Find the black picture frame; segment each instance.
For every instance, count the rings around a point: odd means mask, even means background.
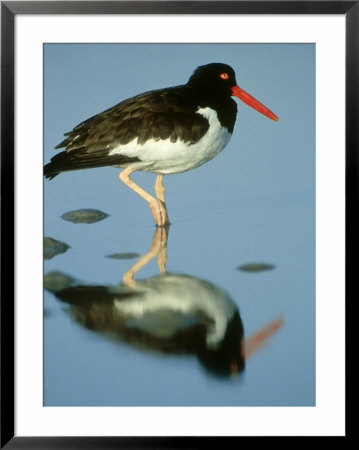
[[[346,318],[350,317],[348,297],[354,290],[354,269],[356,272],[356,262],[352,257],[357,241],[358,221],[356,217],[358,202],[359,98],[359,1],[102,1],[6,1],[1,3],[1,166],[1,351],[1,438],[0,447],[8,449],[85,449],[154,448],[198,448],[237,445],[239,437],[165,437],[35,437],[15,436],[14,381],[14,245],[14,74],[14,26],[15,16],[19,14],[196,14],[333,14],[345,15],[346,25]],[[349,423],[347,415],[346,428],[346,439],[350,434]],[[346,342],[349,343],[349,332],[346,326]]]

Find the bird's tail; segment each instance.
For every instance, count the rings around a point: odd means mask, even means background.
[[[44,176],[48,179],[52,179],[63,172],[77,170],[87,169],[108,166],[114,166],[125,167],[130,163],[138,161],[140,160],[137,158],[132,158],[122,155],[110,155],[102,153],[88,153],[71,151],[71,152],[64,151],[54,156],[49,163],[44,166]]]
[[[44,166],[44,174],[45,178],[50,179],[50,180],[57,176],[58,174],[62,172],[71,169],[66,169],[67,165],[66,160],[69,158],[66,158],[66,152],[61,152],[53,157],[49,163]]]

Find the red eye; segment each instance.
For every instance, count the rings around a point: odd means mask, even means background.
[[[228,73],[221,73],[220,76],[221,79],[226,80],[230,77],[229,76]]]

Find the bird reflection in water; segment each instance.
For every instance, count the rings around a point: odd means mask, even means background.
[[[246,359],[264,344],[282,325],[282,318],[278,318],[245,340],[243,326],[237,306],[225,291],[207,281],[193,276],[168,273],[166,269],[167,251],[168,227],[156,228],[150,250],[124,274],[121,284],[113,286],[101,286],[82,284],[61,274],[48,274],[45,278],[45,288],[53,293],[58,299],[71,305],[71,313],[77,322],[87,328],[119,339],[143,350],[172,354],[181,354],[196,355],[202,366],[210,373],[217,376],[233,376],[243,371]],[[156,257],[160,275],[142,280],[135,280],[135,274],[151,260]],[[56,285],[55,280],[64,282]]]

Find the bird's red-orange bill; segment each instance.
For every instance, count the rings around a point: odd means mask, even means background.
[[[278,116],[276,115],[261,103],[248,93],[242,89],[237,85],[232,88],[232,94],[248,105],[255,109],[257,111],[271,119],[275,121],[279,120]]]

